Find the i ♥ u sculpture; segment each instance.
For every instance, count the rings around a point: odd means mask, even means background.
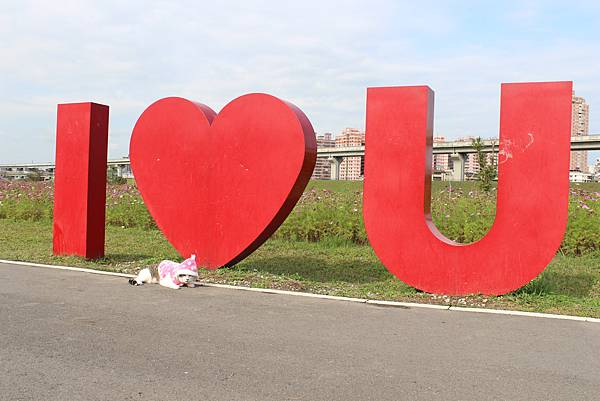
[[[150,105],[139,118],[134,128],[130,145],[130,161],[138,188],[150,213],[165,236],[182,256],[196,254],[198,266],[211,269],[232,265],[242,260],[261,245],[284,221],[302,194],[311,176],[316,160],[316,139],[310,122],[300,109],[291,104],[266,94],[248,94],[231,101],[218,114],[205,105],[176,97],[164,98]]]
[[[432,223],[430,210],[433,119],[433,92],[427,86],[370,88],[367,93],[364,196],[364,221],[370,244],[386,268],[399,279],[416,288],[433,293],[460,295],[477,293],[501,295],[527,284],[545,269],[554,256],[565,232],[568,210],[572,82],[535,83],[503,84],[501,99],[497,209],[495,222],[483,239],[471,244],[458,244],[443,236]],[[131,166],[143,200],[162,232],[183,257],[196,254],[199,267],[213,269],[238,263],[268,239],[291,212],[309,180],[316,162],[316,139],[310,122],[297,107],[267,94],[249,94],[231,101],[218,115],[205,105],[174,97],[159,100],[145,110],[135,125],[130,147]],[[108,107],[90,103],[58,106],[54,223],[54,254],[78,254],[92,259],[104,255],[104,219],[108,125]]]

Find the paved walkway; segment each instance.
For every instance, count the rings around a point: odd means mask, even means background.
[[[600,323],[379,306],[205,287],[171,290],[155,285],[129,286],[126,279],[75,272],[0,264],[0,400],[407,400],[600,400]]]

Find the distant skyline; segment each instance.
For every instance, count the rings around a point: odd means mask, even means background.
[[[93,101],[111,106],[109,158],[127,156],[131,131],[141,112],[155,100],[169,96],[180,96],[204,103],[217,111],[234,98],[249,92],[266,92],[296,104],[307,114],[316,132],[339,134],[346,126],[364,130],[366,88],[374,86],[428,85],[436,92],[434,133],[450,140],[465,136],[498,137],[500,82],[573,80],[575,92],[590,104],[590,133],[600,135],[600,3],[593,1],[420,1],[417,7],[413,1],[359,1],[335,2],[306,0],[302,2],[274,1],[114,1],[59,1],[3,2],[0,18],[0,163],[53,162],[57,103]],[[590,152],[589,165],[600,156],[600,152]]]

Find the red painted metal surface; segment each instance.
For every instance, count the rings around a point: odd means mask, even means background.
[[[90,259],[104,256],[107,152],[109,106],[92,103],[58,104],[56,150],[53,239],[53,251],[55,255],[78,255]]]
[[[256,249],[280,226],[297,202],[310,178],[316,159],[316,141],[313,128],[304,114],[293,105],[266,94],[249,94],[230,101],[218,115],[207,106],[180,98],[167,98],[159,100],[146,109],[137,122],[131,139],[130,150],[131,165],[138,187],[151,214],[166,237],[182,256],[197,255],[198,266],[212,269],[237,263]]]
[[[562,239],[566,227],[568,202],[572,82],[502,84],[499,160],[499,176],[496,218],[492,227],[484,238],[472,244],[458,244],[444,237],[432,223],[430,213],[432,136],[433,126],[433,92],[426,86],[410,87],[368,88],[367,103],[364,208],[364,218],[369,239],[376,253],[386,267],[402,281],[427,292],[463,295],[472,293],[503,294],[523,286],[542,272],[553,257]]]

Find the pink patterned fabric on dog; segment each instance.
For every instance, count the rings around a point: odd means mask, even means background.
[[[196,276],[198,276],[198,268],[195,261],[196,255],[190,255],[192,256],[179,264],[175,262],[167,260],[162,261],[159,265],[159,271],[161,281],[164,280],[169,280],[175,285],[179,286],[184,285],[176,278],[180,274],[186,274]]]

